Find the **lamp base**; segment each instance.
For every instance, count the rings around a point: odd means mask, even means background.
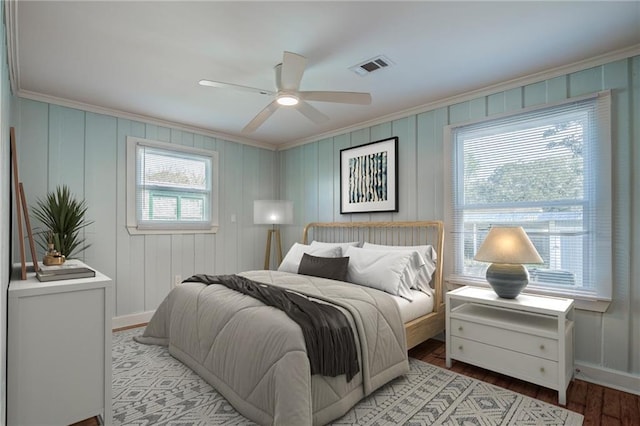
[[[527,285],[529,278],[528,270],[523,265],[517,264],[508,264],[492,263],[486,271],[486,278],[496,294],[501,298],[512,299],[516,298]]]
[[[270,259],[272,240],[272,235],[275,235],[275,239],[278,258],[277,261],[278,262],[276,266],[279,266],[283,259],[282,253],[280,233],[278,228],[268,229],[268,235],[266,245],[265,256],[264,269],[269,271],[270,267]]]

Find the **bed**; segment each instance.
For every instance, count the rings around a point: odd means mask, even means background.
[[[442,285],[443,224],[434,222],[369,222],[311,223],[305,227],[302,242],[317,244],[355,242],[394,246],[429,245],[433,247],[435,269],[431,277],[429,297],[415,298],[408,304],[407,297],[395,297],[376,289],[332,279],[281,271],[249,271],[237,274],[245,278],[303,295],[319,303],[330,304],[343,313],[353,331],[357,351],[359,370],[349,381],[344,373],[333,377],[313,373],[300,327],[283,312],[266,305],[255,299],[219,284],[186,283],[176,287],[160,305],[143,334],[136,339],[142,343],[167,345],[171,355],[183,362],[216,388],[241,414],[260,424],[295,425],[325,424],[343,415],[360,400],[391,380],[408,372],[407,350],[444,331],[444,311]]]

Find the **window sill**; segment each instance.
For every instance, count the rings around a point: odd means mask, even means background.
[[[606,312],[611,302],[610,301],[588,298],[581,295],[548,291],[543,291],[539,289],[527,288],[525,292],[529,293],[549,296],[570,298],[574,300],[575,309],[602,313]],[[471,286],[490,288],[490,285],[484,280],[476,278],[453,276],[445,279],[447,290],[452,290],[466,285]]]
[[[170,235],[193,234],[215,234],[218,230],[218,225],[207,229],[141,229],[134,226],[127,226],[127,229],[130,235]]]

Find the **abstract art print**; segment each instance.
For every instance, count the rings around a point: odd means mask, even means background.
[[[398,136],[354,147],[342,149],[340,153],[341,210],[342,214],[349,213],[398,212],[398,159],[397,154]]]

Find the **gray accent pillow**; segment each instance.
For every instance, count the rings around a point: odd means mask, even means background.
[[[298,268],[298,274],[308,275],[313,276],[341,281],[346,281],[348,269],[349,257],[318,257],[304,253]]]

